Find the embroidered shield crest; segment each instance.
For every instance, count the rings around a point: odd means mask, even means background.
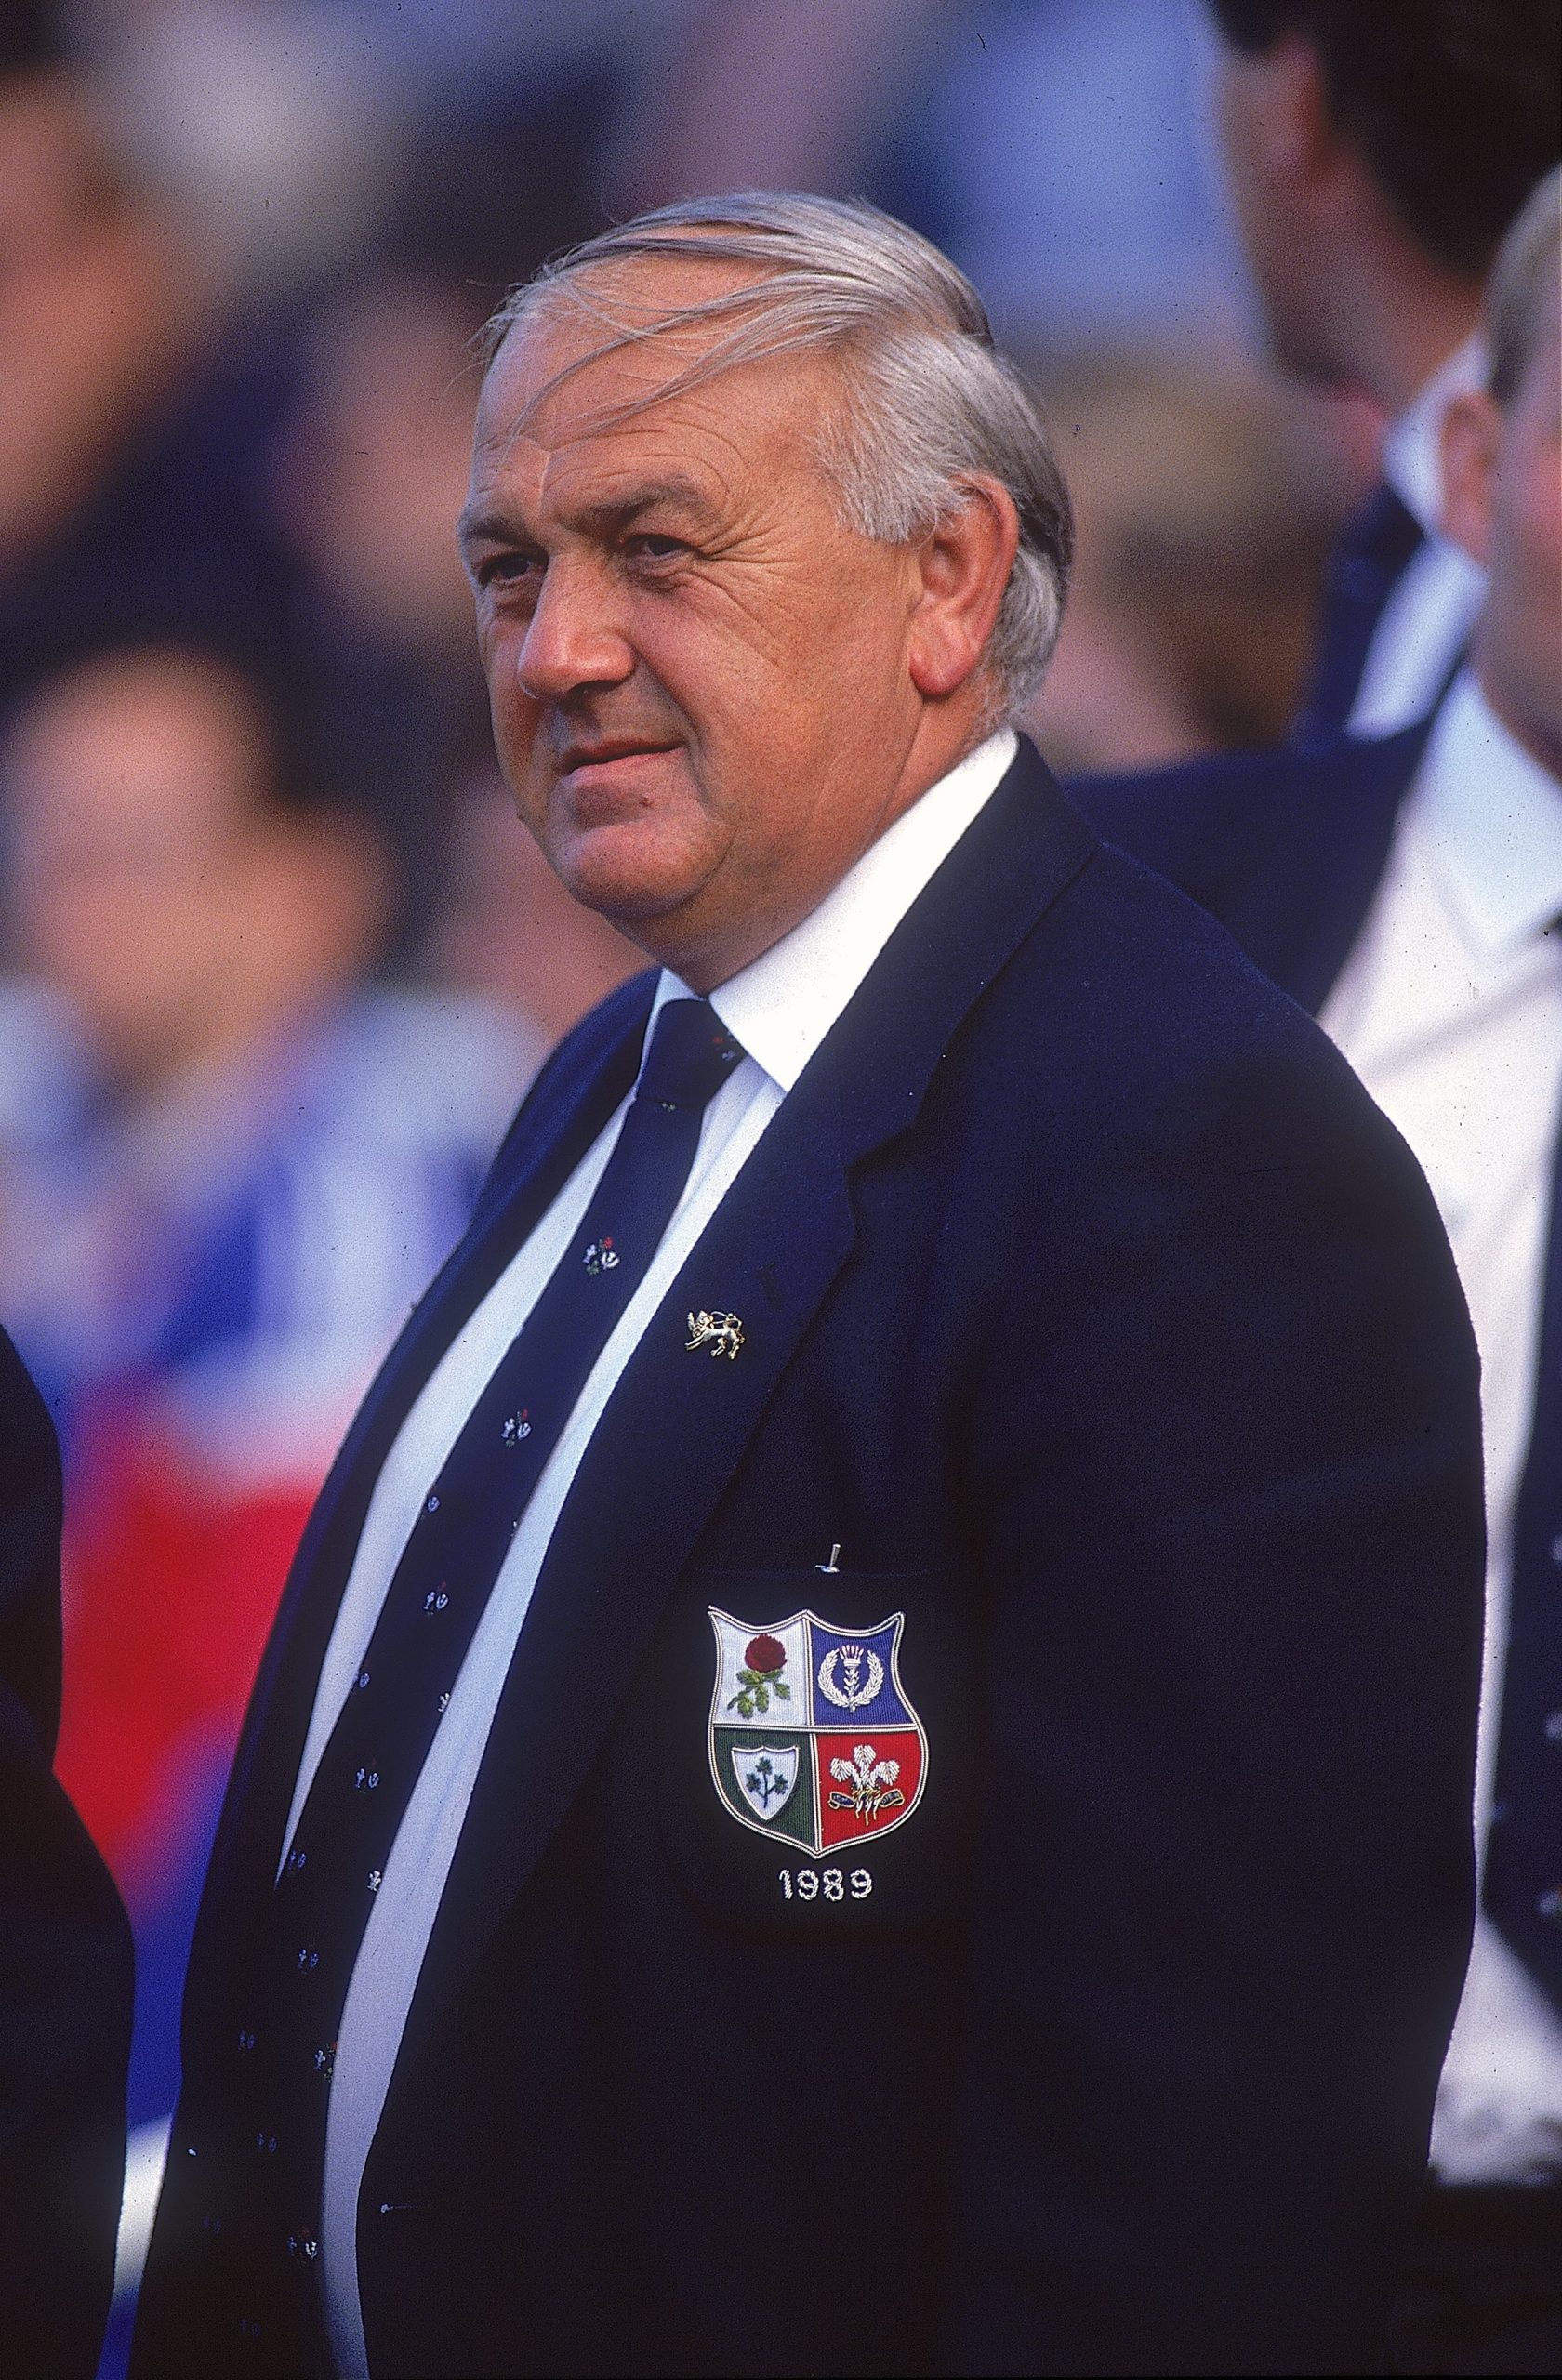
[[[717,1647],[716,1678],[709,1720],[709,1765],[718,1793],[734,1818],[755,1831],[784,1838],[814,1857],[875,1840],[910,1818],[925,1785],[929,1753],[924,1730],[900,1683],[897,1656],[905,1614],[896,1612],[868,1631],[844,1632],[807,1610],[759,1627],[708,1606]]]

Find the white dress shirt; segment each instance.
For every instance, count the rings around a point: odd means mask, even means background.
[[[1441,437],[1445,416],[1454,400],[1485,385],[1485,344],[1476,332],[1449,357],[1390,429],[1383,446],[1383,473],[1427,536],[1397,580],[1377,624],[1346,724],[1352,734],[1382,737],[1423,719],[1445,685],[1467,642],[1484,592],[1485,575],[1473,560],[1441,535],[1443,503]]]
[[[988,739],[919,800],[875,843],[802,923],[709,997],[723,1024],[748,1052],[710,1102],[683,1195],[645,1274],[602,1353],[539,1478],[474,1636],[386,1864],[347,1994],[329,2100],[321,2224],[323,2282],[331,2347],[341,2380],[368,2380],[356,2268],[357,2195],[424,1958],[497,1707],[552,1532],[587,1446],[643,1331],[772,1118],[908,908],[991,796],[1014,757],[1018,740],[1007,729]],[[390,1449],[372,1496],[321,1674],[286,1831],[290,1844],[318,1764],[366,1648],[419,1508],[473,1406],[581,1223],[629,1102],[626,1098],[430,1376]],[[652,1012],[687,988],[664,972]]]
[[[1449,1233],[1481,1354],[1489,1528],[1486,1636],[1476,1790],[1476,1842],[1483,1851],[1491,1805],[1509,1606],[1513,1526],[1533,1409],[1554,1150],[1562,1122],[1562,930],[1545,930],[1562,912],[1562,787],[1506,733],[1468,673],[1451,690],[1400,814],[1387,868],[1363,931],[1320,1020],[1421,1160]],[[1441,2178],[1456,2183],[1525,2182],[1562,2176],[1562,2019],[1483,1911],[1436,2107],[1431,2155]]]

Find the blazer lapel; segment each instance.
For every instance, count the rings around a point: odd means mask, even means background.
[[[1372,742],[1342,737],[1322,752],[1295,756],[1267,805],[1255,805],[1249,835],[1236,839],[1209,890],[1187,886],[1221,920],[1264,972],[1314,1015],[1320,1010],[1361,931],[1388,859],[1397,813],[1428,739],[1429,721],[1396,736]]]
[[[932,1075],[970,1008],[1028,932],[1098,847],[1027,747],[1019,761],[910,911],[772,1123],[649,1326],[591,1439],[555,1530],[501,1700],[424,1966],[402,2052],[409,2057],[517,1895],[581,1787],[653,1635],[668,1596],[756,1428],[783,1370],[854,1245],[849,1166],[914,1123]],[[688,1351],[686,1316],[703,1305],[740,1315],[746,1341],[732,1363]]]
[[[277,1860],[320,1672],[375,1483],[405,1418],[442,1355],[572,1172],[635,1078],[655,977],[637,978],[592,1018],[579,1059],[540,1081],[522,1112],[528,1128],[508,1137],[479,1201],[473,1223],[417,1304],[364,1400],[317,1500],[295,1558],[251,1696],[224,1803],[191,1964],[220,1956],[238,1936],[223,1879],[269,1887]],[[189,2005],[213,1997],[190,1993]]]

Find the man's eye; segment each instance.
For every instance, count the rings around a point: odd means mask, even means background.
[[[638,533],[626,540],[628,551],[636,558],[657,562],[671,559],[686,550],[682,541],[673,537],[654,533]]]
[[[489,556],[480,562],[474,575],[480,587],[515,585],[536,570],[536,564],[532,557],[517,552],[506,552]]]

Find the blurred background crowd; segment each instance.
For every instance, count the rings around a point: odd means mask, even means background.
[[[1374,473],[1383,424],[1366,400],[1286,392],[1262,371],[1209,126],[1211,26],[1198,0],[6,0],[0,57],[0,1309],[54,1409],[68,1460],[66,1694],[59,1766],[132,1910],[139,1969],[130,2121],[153,2146],[176,2089],[178,1994],[203,1866],[246,1691],[298,1532],[348,1417],[405,1313],[455,1239],[496,1140],[543,1054],[638,959],[560,891],[512,819],[494,769],[467,594],[453,544],[477,388],[473,337],[511,281],[605,218],[684,192],[771,184],[869,195],[933,237],[971,273],[1049,406],[1080,518],[1080,562],[1064,640],[1033,725],[1054,767],[1121,770],[1281,734],[1296,707],[1330,540]]]

